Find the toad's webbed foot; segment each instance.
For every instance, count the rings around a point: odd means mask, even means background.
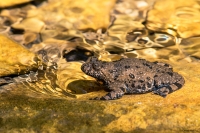
[[[117,91],[112,91],[108,93],[104,96],[100,97],[96,97],[92,99],[89,100],[113,100],[121,98],[124,94],[125,93],[121,90],[115,90]]]
[[[124,92],[122,91],[112,91],[108,93],[104,96],[99,99],[101,100],[113,100],[121,98],[124,94]]]

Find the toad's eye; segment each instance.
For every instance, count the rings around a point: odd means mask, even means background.
[[[98,63],[94,63],[93,66],[93,67],[95,70],[99,70],[100,69],[100,65]]]

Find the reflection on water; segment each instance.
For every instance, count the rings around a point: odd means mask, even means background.
[[[189,2],[185,2],[181,0],[174,1],[170,0],[163,0],[165,1],[158,0],[153,7],[153,9],[148,12],[146,25],[148,29],[150,29],[154,31],[160,31],[165,32],[172,35],[181,37],[186,38],[199,35],[199,28],[200,30],[199,24],[200,20],[199,13],[200,13],[199,9],[200,5],[198,0],[190,0]]]
[[[199,52],[200,48],[200,41],[199,43],[200,37],[191,37],[193,38],[182,39],[180,47],[184,54],[187,58],[188,59],[190,59],[187,61],[199,61],[200,57],[200,50]]]
[[[91,83],[85,84],[78,81],[81,80],[94,80],[80,71],[80,66],[83,62],[82,59],[86,60],[89,56],[94,55],[99,57],[100,59],[110,61],[119,59],[123,57],[136,58],[142,58],[153,61],[157,60],[157,61],[161,60],[170,63],[178,63],[180,60],[191,61],[199,59],[199,50],[198,37],[188,38],[180,38],[179,30],[182,25],[190,21],[185,20],[188,17],[193,20],[197,20],[197,12],[195,8],[191,9],[191,5],[199,5],[194,2],[183,7],[181,7],[182,3],[173,3],[173,1],[167,0],[162,2],[158,1],[149,12],[146,21],[145,19],[146,11],[150,8],[152,3],[149,0],[149,5],[144,2],[134,3],[137,9],[133,9],[132,7],[126,7],[126,2],[132,3],[132,1],[121,1],[116,5],[112,14],[115,18],[106,30],[88,31],[87,32],[75,31],[68,32],[68,36],[76,36],[67,42],[62,40],[52,39],[48,39],[42,35],[41,38],[45,42],[30,47],[30,50],[34,52],[39,56],[43,63],[38,66],[38,72],[31,72],[23,77],[24,76],[19,77],[22,83],[28,88],[36,92],[59,97],[76,97],[75,93],[86,93],[88,92],[86,88],[90,88],[91,85],[98,87],[98,85]],[[170,12],[164,15],[162,15],[164,9],[166,8],[163,2],[176,6],[170,6]],[[170,18],[166,16],[172,14],[179,17],[177,18]],[[62,57],[66,57],[68,61],[73,61],[71,62],[66,62]],[[127,12],[123,12],[121,9],[126,8]],[[162,5],[162,9],[158,8],[161,3]],[[176,24],[171,24],[174,20],[176,21]],[[137,11],[142,10],[142,15]],[[162,21],[163,17],[168,21]],[[153,15],[158,12],[158,16]],[[77,86],[73,83],[81,84]],[[190,34],[193,34],[192,30]]]

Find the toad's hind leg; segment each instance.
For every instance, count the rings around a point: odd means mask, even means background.
[[[171,79],[173,82],[171,84],[165,80],[164,81],[162,80],[161,81],[159,84],[155,85],[158,89],[154,89],[153,92],[155,94],[157,94],[163,97],[166,97],[168,94],[173,92],[179,89],[183,86],[185,82],[183,77],[177,73],[172,73],[175,75],[171,77]],[[163,79],[162,78],[161,76],[160,79]],[[166,79],[166,74],[165,77]]]

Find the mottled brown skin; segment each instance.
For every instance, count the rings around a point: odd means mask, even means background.
[[[123,58],[117,61],[111,62],[107,62],[98,60],[95,56],[90,58],[81,66],[81,70],[88,75],[93,77],[103,82],[110,92],[104,96],[100,98],[96,98],[94,99],[107,100],[112,100],[121,98],[125,93],[128,94],[140,94],[150,92],[154,92],[152,93],[157,94],[165,98],[168,94],[173,92],[179,89],[183,86],[185,82],[183,77],[177,73],[173,72],[172,68],[169,64],[156,62],[150,62],[143,59],[131,58]]]

